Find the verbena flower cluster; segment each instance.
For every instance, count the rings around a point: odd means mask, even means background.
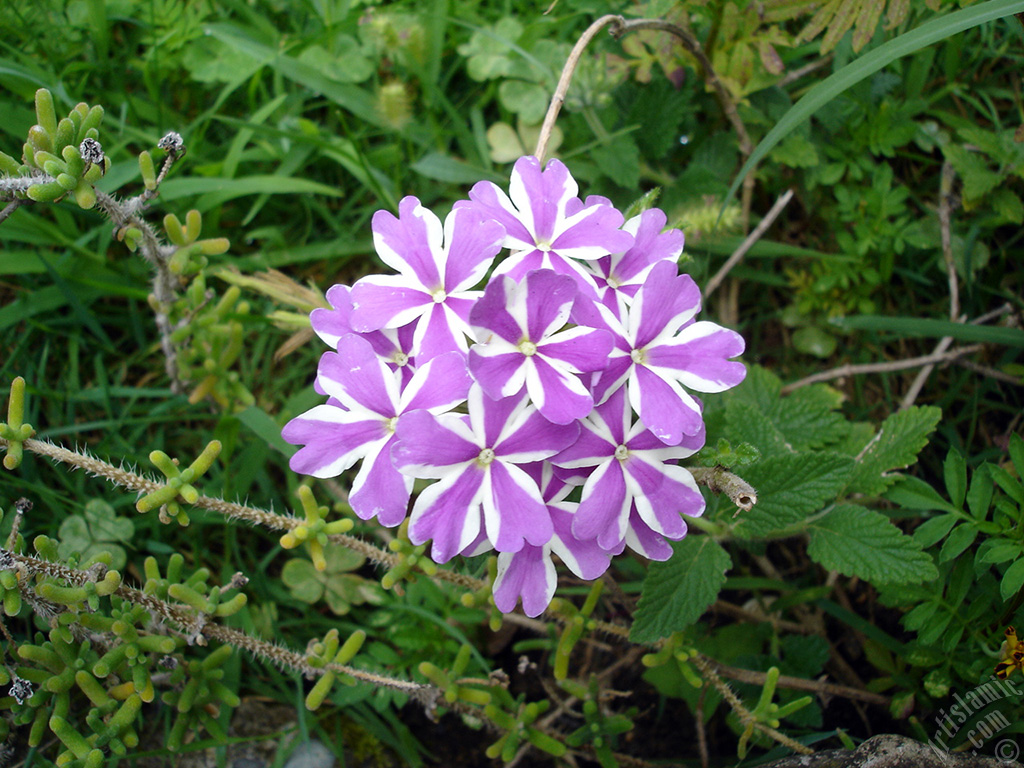
[[[437,563],[494,549],[499,555],[493,600],[502,612],[512,611],[521,596],[525,613],[536,617],[548,606],[557,585],[552,553],[581,579],[596,579],[626,547],[654,560],[665,560],[688,530],[683,516],[699,516],[706,506],[690,472],[676,462],[702,448],[705,438],[700,401],[689,392],[715,393],[736,385],[745,377],[743,364],[729,360],[745,350],[738,333],[696,318],[702,299],[693,279],[677,270],[684,234],[665,228],[667,216],[653,208],[627,221],[605,197],[578,198],[578,186],[563,163],[552,159],[543,170],[535,157],[523,157],[515,164],[508,194],[491,182],[479,182],[442,222],[413,196],[401,200],[398,217],[380,210],[371,221],[376,252],[398,274],[366,276],[352,286],[334,285],[326,295],[332,309],[316,309],[310,318],[315,332],[333,349],[321,358],[314,387],[329,400],[290,421],[282,431],[286,441],[303,446],[290,460],[294,471],[322,478],[333,477],[362,461],[348,499],[358,517],[396,527],[406,518],[415,479],[432,481],[412,504],[408,533],[415,545],[432,540],[431,555]]]

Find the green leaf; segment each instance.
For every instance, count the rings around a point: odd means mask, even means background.
[[[925,548],[932,546],[947,536],[949,532],[959,519],[956,515],[946,514],[928,520],[917,527],[913,534],[915,540],[920,547]]]
[[[290,458],[299,448],[288,443],[281,437],[281,428],[268,413],[257,406],[250,406],[236,415],[240,422],[261,439],[273,448]]]
[[[722,203],[721,211],[726,209],[745,178],[779,142],[817,111],[851,87],[898,59],[963,31],[990,21],[1024,11],[1024,0],[989,0],[967,8],[943,15],[889,41],[851,62],[812,88],[795,104],[786,113],[759,143],[738,173]]]
[[[611,144],[602,144],[595,147],[590,151],[590,156],[605,175],[609,177],[615,184],[630,189],[636,189],[639,185],[641,162],[639,150],[633,138],[629,136],[620,136]]]
[[[905,468],[916,462],[917,456],[927,443],[927,437],[935,429],[941,416],[941,409],[934,407],[915,407],[891,415],[883,423],[877,436],[857,463],[847,490],[872,495],[880,494],[898,478],[886,474],[893,470]]]
[[[1019,505],[1024,505],[1024,486],[1005,469],[1000,466],[991,466],[989,471],[992,477],[1002,490],[1009,496]]]
[[[971,325],[944,320],[926,318],[861,315],[862,316],[838,317],[831,320],[832,324],[847,330],[864,330],[880,332],[891,332],[902,338],[913,337],[939,338],[948,336],[960,341],[989,343],[1015,347],[1024,347],[1024,330],[1010,327]]]
[[[939,576],[930,556],[923,552],[918,544],[894,525],[882,514],[857,505],[841,505],[810,525],[808,556],[830,570],[836,570],[848,576],[860,577],[874,584],[898,584],[915,583],[932,580]]]
[[[832,501],[848,482],[855,463],[850,457],[830,451],[814,452],[770,457],[744,470],[743,477],[758,490],[758,502],[752,510],[744,513],[735,528],[735,536],[746,539],[760,538],[798,523],[812,513],[820,510],[827,502]]]
[[[738,400],[749,403],[766,412],[770,410],[775,402],[779,399],[782,385],[780,380],[775,374],[760,366],[750,366],[743,382],[725,395],[728,401]]]
[[[926,511],[936,511],[957,512],[958,508],[950,504],[930,485],[921,479],[911,476],[903,476],[885,492],[885,498],[907,509]]]
[[[962,508],[966,494],[967,482],[966,460],[952,448],[947,455],[944,465],[944,477],[946,488],[951,500],[952,504],[958,508]]]
[[[726,551],[710,537],[702,535],[692,535],[672,544],[675,553],[667,562],[652,563],[645,579],[635,618],[630,631],[630,640],[637,643],[653,642],[692,625],[716,599],[725,580],[725,573],[731,566],[731,559]]]
[[[727,434],[731,440],[740,443],[748,443],[758,449],[763,457],[794,452],[785,437],[765,411],[747,402],[734,400],[728,404],[726,411]]]
[[[768,413],[791,447],[798,451],[826,446],[841,440],[849,431],[849,424],[836,410],[841,404],[842,394],[823,383],[799,389],[785,397],[775,399]]]
[[[1015,433],[1010,437],[1009,450],[1010,457],[1016,469],[1018,477],[1024,477],[1024,439],[1019,434]]]
[[[93,499],[86,503],[84,513],[93,537],[97,541],[113,542],[118,541],[128,542],[134,534],[134,523],[130,518],[118,517],[113,507],[103,499]]]
[[[944,541],[939,554],[939,562],[946,562],[955,558],[964,552],[974,541],[978,534],[978,529],[969,524],[961,524],[953,529]]]
[[[994,545],[980,556],[979,560],[984,563],[1001,563],[1016,559],[1024,555],[1021,544],[1017,542],[1011,543],[1002,543]]]
[[[471,184],[482,179],[486,179],[499,183],[508,183],[505,176],[482,169],[437,152],[430,152],[412,165],[411,169],[423,176],[433,180],[457,184]]]
[[[1009,600],[1017,594],[1024,585],[1024,558],[1015,561],[1006,571],[1000,583],[1000,593],[1004,602]]]
[[[316,603],[324,593],[323,575],[316,570],[310,561],[301,559],[291,559],[284,566],[281,573],[282,582],[288,587],[295,598],[307,603]]]
[[[972,515],[978,520],[985,520],[990,509],[993,492],[993,488],[989,464],[983,464],[973,472],[970,486],[966,495],[967,505]]]

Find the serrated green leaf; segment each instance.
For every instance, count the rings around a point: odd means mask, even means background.
[[[953,618],[952,614],[945,613],[937,616],[919,632],[919,641],[926,645],[931,645],[938,641],[949,625]]]
[[[823,384],[798,389],[787,397],[776,399],[773,403],[769,415],[777,428],[796,451],[826,446],[839,441],[847,435],[850,429],[849,423],[836,410],[841,403],[842,396],[839,392]]]
[[[920,547],[925,548],[932,546],[947,536],[949,532],[959,519],[956,515],[946,514],[928,520],[917,527],[913,534],[915,540]]]
[[[636,189],[639,185],[641,162],[638,146],[631,136],[621,136],[615,140],[614,144],[600,145],[591,150],[590,156],[604,174],[610,178],[615,184],[630,189]]]
[[[742,383],[728,392],[725,396],[728,401],[738,400],[749,403],[764,412],[768,412],[779,398],[782,386],[781,381],[775,374],[760,366],[749,366],[747,375]]]
[[[978,202],[984,195],[999,185],[1002,179],[1001,175],[991,170],[988,166],[988,159],[983,155],[967,150],[964,146],[953,144],[948,144],[943,147],[943,152],[950,163],[963,180],[963,193],[965,201],[968,205]]]
[[[970,524],[961,524],[953,529],[944,541],[939,554],[939,562],[947,562],[962,554],[964,550],[972,544],[976,538],[979,530]]]
[[[644,581],[643,588],[630,634],[630,640],[637,643],[653,642],[692,625],[716,599],[725,580],[725,573],[732,565],[730,556],[717,542],[707,536],[689,536],[681,541],[673,543],[674,555],[667,561],[652,564]]]
[[[764,457],[793,452],[785,437],[766,412],[747,402],[735,400],[728,404],[726,411],[727,434],[731,441],[739,443],[748,443],[756,448]]]
[[[916,583],[937,578],[938,573],[930,556],[923,552],[918,544],[894,525],[882,514],[857,505],[841,505],[810,525],[808,555],[818,563],[831,570],[837,570],[845,575],[860,577],[874,584],[901,583]]]
[[[915,407],[890,415],[881,426],[878,436],[867,448],[854,470],[847,491],[874,495],[880,494],[898,478],[886,474],[893,470],[905,468],[916,462],[918,454],[927,443],[928,436],[936,427],[941,416],[941,410],[935,407]]]
[[[1003,602],[1007,601],[1016,595],[1024,585],[1024,559],[1020,559],[1015,562],[1006,570],[1000,583],[1000,592]]]
[[[798,523],[833,499],[846,484],[855,464],[850,457],[830,451],[815,452],[770,457],[745,469],[742,476],[758,490],[758,503],[751,511],[742,513],[742,518],[735,528],[735,536],[746,539],[763,537]]]

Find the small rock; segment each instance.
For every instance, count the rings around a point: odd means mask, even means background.
[[[297,746],[286,763],[284,768],[334,768],[336,761],[335,757],[327,747],[318,740],[313,740]]]

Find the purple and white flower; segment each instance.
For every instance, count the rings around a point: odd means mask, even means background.
[[[495,269],[495,274],[506,274],[518,280],[531,270],[548,269],[574,277],[583,290],[596,295],[597,283],[582,263],[627,250],[634,243],[632,234],[621,229],[624,217],[607,199],[593,196],[585,203],[578,198],[578,186],[563,163],[553,158],[542,171],[537,158],[530,156],[518,159],[513,168],[508,195],[492,182],[478,182],[470,191],[471,204],[460,204],[476,210],[501,223],[507,234],[502,244],[513,252]]]
[[[437,416],[425,411],[407,413],[397,424],[398,441],[391,453],[397,469],[415,478],[435,478],[441,481],[421,491],[410,516],[409,537],[417,545],[433,539],[432,556],[436,562],[445,562],[468,547],[483,530],[498,552],[517,552],[527,543],[538,547],[547,544],[554,532],[552,521],[535,480],[519,465],[541,461],[554,455],[574,443],[579,433],[579,424],[555,425],[543,417],[525,395],[492,401],[477,384],[472,387],[468,396],[468,415],[448,413]]]
[[[360,333],[387,328],[399,328],[410,323],[415,324],[411,354],[423,363],[448,351],[467,352],[467,336],[472,336],[468,323],[469,312],[481,292],[470,289],[481,280],[500,249],[505,233],[501,224],[470,208],[454,209],[445,220],[443,231],[440,220],[414,197],[406,197],[400,202],[398,219],[386,211],[378,211],[373,218],[374,244],[380,259],[400,273],[396,275],[371,275],[357,281],[350,292],[353,307],[350,317],[351,326]]]
[[[574,304],[573,321],[587,326],[608,329],[614,337],[615,346],[605,370],[598,374],[592,388],[595,402],[600,403],[625,384],[630,403],[644,424],[664,443],[674,445],[701,432],[703,428],[700,402],[682,387],[701,392],[719,392],[739,384],[745,376],[745,366],[728,360],[744,352],[744,341],[739,334],[707,321],[692,322],[700,307],[700,292],[690,275],[678,275],[675,265],[662,261],[653,267],[627,310],[618,316],[605,305],[580,299]]]
[[[507,276],[494,276],[470,314],[470,322],[480,341],[469,352],[469,371],[488,396],[494,399],[516,395],[525,387],[533,403],[549,421],[566,424],[586,416],[594,406],[592,396],[577,374],[596,371],[605,367],[612,348],[612,336],[606,331],[579,326],[563,330],[578,292],[574,279],[548,270],[537,270],[528,273],[520,284]]]
[[[618,314],[623,308],[623,304],[631,301],[655,264],[665,260],[675,265],[683,249],[684,237],[682,231],[675,229],[663,231],[668,218],[660,209],[651,208],[632,218],[623,225],[623,229],[634,235],[636,241],[628,250],[606,256],[588,264],[599,285],[599,300]]]
[[[352,304],[351,289],[347,286],[338,284],[331,287],[327,292],[326,297],[332,308],[315,308],[309,317],[314,331],[330,348],[336,349],[341,338],[349,334],[358,333],[351,323]],[[415,325],[411,323],[398,329],[385,329],[359,334],[368,341],[380,357],[393,369],[401,370],[403,375],[402,384],[407,384],[412,375],[415,361],[411,357],[411,352]]]
[[[689,470],[670,462],[692,455],[704,445],[703,429],[674,446],[667,446],[639,421],[635,421],[623,389],[618,389],[583,422],[579,440],[550,460],[557,466],[570,469],[593,467],[583,486],[581,501],[573,520],[572,533],[578,540],[596,539],[601,549],[614,551],[626,537],[631,508],[634,504],[640,519],[656,533],[670,539],[680,539],[686,534],[686,526],[679,513],[697,517],[703,512],[705,503]]]
[[[523,467],[538,483],[552,521],[554,532],[548,543],[542,546],[527,544],[516,553],[499,553],[496,578],[493,587],[494,604],[504,613],[513,611],[518,600],[522,598],[524,612],[531,617],[539,616],[550,603],[556,589],[557,579],[551,555],[556,554],[572,573],[582,579],[589,580],[597,578],[606,571],[612,555],[598,546],[595,540],[579,540],[572,534],[572,523],[577,504],[561,500],[572,488],[556,478],[549,462]]]
[[[322,478],[336,476],[361,459],[363,463],[352,485],[349,501],[356,514],[363,519],[377,518],[384,526],[396,526],[405,518],[414,479],[398,473],[391,459],[396,427],[406,412],[441,413],[465,401],[471,382],[463,357],[456,351],[439,356],[420,367],[403,387],[401,373],[392,371],[379,357],[369,342],[357,335],[349,334],[338,340],[338,353],[327,352],[322,356],[318,370],[318,383],[340,406],[329,403],[317,406],[293,419],[283,428],[282,436],[289,442],[304,446],[291,457],[290,466],[294,471]]]
[[[512,611],[520,600],[528,616],[542,614],[556,591],[555,555],[577,577],[593,580],[606,570],[612,557],[628,548],[654,561],[671,557],[670,541],[687,535],[686,517],[703,514],[704,500],[690,472],[676,463],[702,447],[705,438],[701,402],[690,392],[713,393],[737,385],[744,377],[742,338],[735,332],[696,318],[702,297],[690,276],[677,274],[683,234],[665,229],[666,215],[652,208],[626,222],[606,198],[578,198],[578,186],[562,163],[523,157],[514,165],[508,194],[490,182],[479,182],[443,222],[411,196],[401,200],[398,217],[382,210],[373,217],[374,245],[381,259],[399,274],[365,276],[352,287],[334,286],[327,295],[332,307],[314,310],[310,320],[319,338],[338,351],[323,354],[314,387],[330,400],[289,421],[282,433],[287,441],[302,446],[290,460],[295,472],[331,478],[362,460],[349,499],[358,516],[393,527],[405,519],[415,479],[433,480],[414,501],[407,533],[414,545],[432,541],[431,556],[438,563],[495,549],[499,566],[492,594],[500,611]],[[502,262],[492,263],[503,247],[511,251]],[[494,270],[483,290],[479,287],[493,263]]]

